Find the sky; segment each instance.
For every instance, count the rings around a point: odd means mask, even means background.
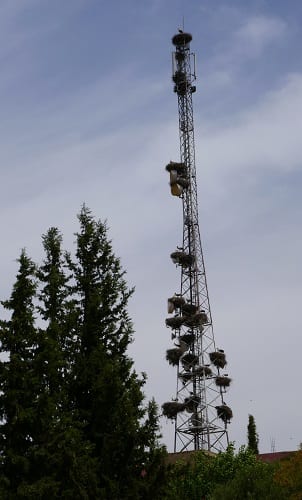
[[[135,339],[129,350],[137,370],[147,372],[146,398],[154,396],[159,405],[175,396],[176,372],[165,360],[165,350],[171,346],[169,330],[165,327],[166,299],[179,289],[180,276],[168,256],[182,241],[181,201],[171,196],[165,166],[170,160],[179,161],[178,112],[171,77],[171,38],[182,25],[194,37],[191,46],[197,57],[197,92],[193,95],[200,225],[216,344],[226,352],[232,385],[225,399],[235,415],[229,428],[230,438],[238,446],[246,443],[248,414],[254,415],[260,440],[260,452],[270,452],[274,442],[276,451],[296,449],[302,440],[302,402],[300,393],[302,338],[301,198],[302,178],[302,86],[301,29],[302,3],[298,0],[229,0],[22,0],[0,0],[0,173],[0,226],[2,234],[0,252],[0,300],[8,298],[17,270],[16,259],[24,246],[32,258],[39,262],[42,257],[41,235],[51,226],[56,226],[63,232],[65,248],[72,249],[77,227],[76,215],[84,202],[98,219],[107,220],[114,249],[127,273],[128,284],[136,289],[129,308],[135,330]],[[172,451],[173,425],[162,418],[163,441]]]

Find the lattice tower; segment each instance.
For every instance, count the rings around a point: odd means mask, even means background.
[[[180,147],[180,162],[170,162],[166,167],[170,177],[171,194],[182,199],[183,223],[183,233],[182,244],[171,255],[172,261],[180,268],[181,276],[180,291],[168,299],[168,313],[173,315],[166,319],[166,325],[171,329],[174,346],[166,351],[166,360],[177,369],[177,379],[176,398],[162,405],[164,415],[175,421],[175,430],[174,451],[197,450],[220,451],[228,446],[228,435],[227,426],[232,416],[232,409],[224,402],[224,396],[231,380],[225,372],[226,358],[224,351],[216,347],[215,343],[204,261],[199,228],[193,114],[193,104],[192,95],[195,91],[195,56],[190,50],[191,34],[179,31],[172,39],[175,49],[172,55],[174,91],[178,99]]]

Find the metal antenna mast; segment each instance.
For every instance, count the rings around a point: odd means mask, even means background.
[[[162,404],[164,415],[175,421],[175,430],[174,451],[197,450],[219,451],[225,449],[228,444],[227,425],[232,417],[232,410],[224,401],[224,395],[231,380],[224,371],[226,360],[224,351],[216,347],[215,343],[199,226],[198,211],[192,95],[195,91],[195,56],[190,50],[191,34],[180,31],[172,39],[175,49],[172,55],[172,63],[174,90],[178,99],[180,147],[180,162],[170,162],[166,167],[170,177],[171,194],[182,199],[183,219],[183,243],[171,255],[172,261],[180,268],[181,274],[180,291],[168,299],[168,313],[173,315],[166,319],[166,325],[171,328],[174,347],[166,351],[166,358],[169,363],[177,368],[177,378],[176,399]]]

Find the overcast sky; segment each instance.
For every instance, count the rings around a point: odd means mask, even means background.
[[[233,409],[234,417],[229,436],[238,446],[245,443],[248,414],[254,414],[260,438],[260,452],[270,451],[273,439],[277,451],[297,448],[302,438],[301,360],[302,346],[301,192],[302,178],[302,85],[301,30],[302,2],[298,0],[114,0],[0,0],[0,163],[1,173],[0,196],[1,257],[0,262],[0,299],[6,299],[10,295],[17,268],[15,260],[23,246],[37,262],[42,257],[40,235],[54,224],[62,230],[66,247],[71,249],[77,227],[76,215],[84,201],[98,218],[107,219],[114,248],[127,272],[128,282],[137,288],[129,308],[136,331],[131,353],[137,370],[149,374],[145,393],[161,404],[175,396],[176,372],[165,360],[165,350],[171,346],[170,332],[165,326],[166,298],[179,290],[180,275],[168,256],[182,242],[181,201],[170,196],[165,166],[170,160],[179,161],[177,101],[171,79],[171,38],[185,18],[185,29],[194,35],[191,47],[197,55],[197,91],[194,95],[194,110],[200,222],[216,342],[227,354],[229,375],[234,381],[225,400]],[[163,419],[164,442],[172,449],[173,425]]]

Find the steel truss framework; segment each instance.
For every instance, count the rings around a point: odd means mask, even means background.
[[[166,320],[166,324],[172,328],[172,339],[176,348],[169,350],[177,354],[178,362],[171,363],[177,367],[177,379],[176,400],[163,405],[164,414],[175,420],[175,432],[174,451],[199,450],[219,451],[225,449],[228,444],[227,424],[232,416],[231,409],[224,403],[224,393],[231,380],[222,370],[226,363],[224,351],[216,349],[212,320],[198,218],[198,209],[192,95],[195,91],[195,57],[190,50],[191,34],[181,32],[172,38],[175,49],[173,53],[173,79],[178,100],[180,145],[180,163],[170,162],[166,169],[170,172],[171,193],[182,198],[183,220],[183,243],[171,256],[181,271],[181,291],[168,300],[168,311],[175,316]],[[166,410],[172,409],[172,413]]]

